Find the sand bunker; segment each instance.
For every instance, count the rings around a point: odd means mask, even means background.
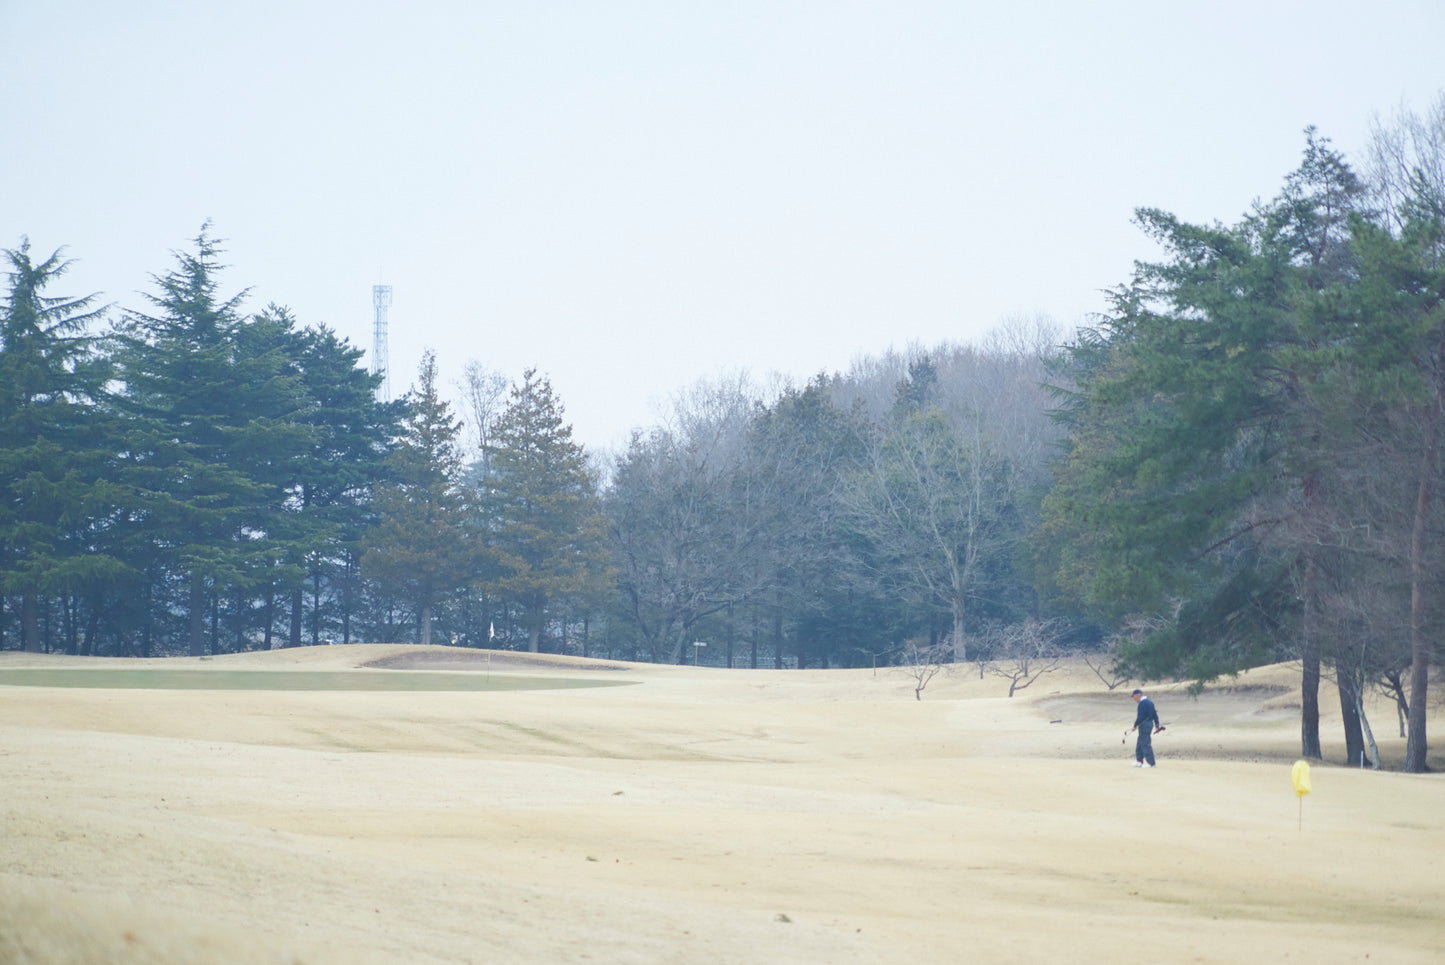
[[[1009,700],[1006,683],[962,667],[929,683],[920,702],[902,671],[732,671],[597,663],[538,655],[491,655],[435,648],[353,646],[141,663],[153,667],[341,670],[380,665],[426,671],[602,675],[639,685],[554,691],[392,693],[90,690],[0,687],[0,963],[731,962],[752,963],[1238,961],[1439,961],[1445,881],[1430,859],[1445,846],[1445,779],[1318,765],[1302,810],[1288,782],[1299,739],[1293,671],[1269,667],[1191,700],[1179,687],[1152,690],[1169,730],[1155,742],[1162,766],[1150,772],[1130,767],[1133,702],[1080,667],[1048,676]],[[1376,704],[1370,714],[1388,761],[1403,755],[1390,707]],[[1,653],[0,668],[117,663]],[[1333,693],[1325,694],[1327,757],[1343,760]]]

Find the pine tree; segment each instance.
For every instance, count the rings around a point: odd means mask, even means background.
[[[436,356],[428,350],[421,361],[417,385],[407,394],[401,431],[387,460],[388,481],[376,486],[373,506],[378,521],[366,538],[366,549],[361,562],[363,573],[390,596],[412,605],[420,626],[420,642],[430,644],[435,607],[464,588],[471,580],[476,558],[476,543],[465,493],[461,485],[461,458],[458,443],[461,425],[438,394]]]
[[[159,293],[147,296],[157,314],[130,313],[117,335],[119,375],[125,386],[121,404],[128,423],[121,477],[140,497],[138,517],[154,547],[161,572],[178,575],[186,587],[187,643],[191,655],[205,653],[209,605],[264,582],[279,552],[267,525],[278,504],[287,498],[288,467],[309,444],[310,429],[296,417],[307,402],[285,342],[265,323],[251,328],[238,311],[245,292],[223,299],[220,294],[219,244],[209,235],[209,222],[195,240],[195,252],[178,252],[176,268],[153,278]],[[213,650],[218,644],[214,619],[210,636]]]
[[[866,455],[866,431],[857,418],[830,402],[830,380],[821,374],[801,389],[788,389],[771,405],[757,413],[749,428],[746,462],[734,483],[732,496],[741,552],[767,577],[755,587],[742,581],[740,596],[761,592],[784,608],[783,620],[796,630],[799,668],[809,666],[809,654],[824,668],[867,638],[889,637],[885,625],[899,613],[898,595],[885,590],[861,568],[850,537],[856,536],[844,499],[845,481],[862,469]]]
[[[572,440],[572,427],[564,422],[563,408],[547,379],[529,369],[512,390],[509,403],[492,429],[487,475],[481,480],[483,517],[490,529],[491,549],[498,572],[490,587],[498,596],[515,602],[524,612],[530,652],[537,652],[549,605],[563,597],[594,595],[608,575],[603,544],[604,522],[599,510],[595,479],[582,446]]]
[[[20,597],[23,646],[28,650],[42,649],[38,615],[49,596],[90,591],[93,612],[99,613],[99,594],[134,574],[114,556],[99,551],[89,527],[118,496],[108,477],[110,433],[102,427],[107,367],[94,351],[94,337],[87,332],[105,311],[93,307],[95,296],[76,298],[46,296],[45,288],[64,274],[68,265],[59,249],[39,264],[32,260],[28,240],[23,239],[19,248],[3,252],[10,266],[8,298],[0,312],[0,594]]]
[[[1445,431],[1445,199],[1419,180],[1397,231],[1364,222],[1356,226],[1356,250],[1360,253],[1358,282],[1351,288],[1341,314],[1343,322],[1368,333],[1351,356],[1357,389],[1344,403],[1372,439],[1385,438],[1393,442],[1391,454],[1373,457],[1367,469],[1398,485],[1360,487],[1368,496],[1384,491],[1395,505],[1368,506],[1370,524],[1392,536],[1382,555],[1407,574],[1393,573],[1392,585],[1407,589],[1408,600],[1392,595],[1401,611],[1409,646],[1399,665],[1409,667],[1408,733],[1404,770],[1418,773],[1428,771],[1426,726],[1431,658],[1442,628],[1440,558],[1433,536],[1439,528],[1442,435]]]
[[[372,485],[385,476],[384,460],[400,428],[398,422],[404,404],[380,402],[376,393],[383,377],[368,373],[360,363],[364,353],[323,325],[301,331],[298,364],[309,402],[303,420],[315,430],[309,451],[305,455],[291,508],[299,514],[309,542],[303,554],[313,594],[310,639],[318,643],[321,632],[320,589],[323,579],[331,586],[336,612],[334,618],[344,643],[352,639],[354,615],[361,602],[359,572],[363,536],[374,520],[371,504]],[[303,638],[302,589],[298,586],[293,594],[290,644],[299,645]]]
[[[1189,225],[1160,210],[1141,209],[1138,220],[1164,247],[1165,261],[1139,265],[1132,283],[1115,293],[1115,311],[1095,340],[1082,339],[1073,352],[1080,389],[1067,419],[1074,431],[1049,504],[1053,535],[1067,530],[1074,555],[1054,572],[1075,580],[1083,602],[1104,610],[1179,611],[1172,627],[1125,655],[1143,677],[1185,673],[1202,680],[1269,658],[1279,637],[1294,635],[1302,668],[1301,751],[1312,758],[1320,755],[1318,694],[1323,641],[1322,590],[1331,561],[1326,549],[1331,479],[1324,416],[1317,392],[1338,364],[1342,333],[1328,308],[1335,287],[1349,279],[1349,216],[1358,209],[1362,188],[1336,153],[1310,130],[1304,160],[1279,197],[1233,227]]]

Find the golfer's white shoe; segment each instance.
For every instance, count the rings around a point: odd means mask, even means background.
[[[1143,765],[1144,767],[1143,762],[1136,760],[1137,761],[1133,762],[1133,766],[1138,767],[1142,767]]]
[[[1147,768],[1152,768],[1156,765],[1149,763],[1144,763],[1140,766]]]

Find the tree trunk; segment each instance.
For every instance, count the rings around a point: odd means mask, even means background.
[[[68,593],[61,596],[62,621],[62,634],[64,641],[64,650],[67,655],[78,655],[78,630],[75,598]]]
[[[198,572],[193,571],[190,578],[189,597],[189,655],[199,657],[205,654],[206,619],[205,605],[206,595],[204,576]]]
[[[1436,458],[1436,437],[1439,421],[1438,400],[1428,424],[1426,452],[1421,467],[1412,532],[1411,555],[1411,596],[1410,633],[1412,654],[1407,742],[1404,769],[1408,773],[1424,773],[1427,769],[1426,705],[1430,664],[1430,642],[1426,635],[1425,586],[1427,577],[1426,544]]]
[[[151,582],[147,581],[143,594],[145,606],[144,611],[141,638],[141,656],[150,657],[152,653],[153,634],[155,622],[151,604],[154,598],[154,592]]]
[[[759,626],[757,610],[757,604],[753,603],[751,607],[752,617],[750,623],[750,657],[749,668],[754,670],[758,669],[759,649],[758,645],[759,639]]]
[[[1304,585],[1304,610],[1301,647],[1302,660],[1301,717],[1302,757],[1317,759],[1322,757],[1319,730],[1319,708],[1320,660],[1317,604],[1318,580],[1315,558],[1310,554],[1306,559]]]
[[[683,619],[678,625],[677,635],[673,645],[673,649],[667,658],[671,663],[680,666],[685,665],[685,643],[689,635],[690,623]]]
[[[726,668],[732,668],[733,664],[734,642],[734,634],[735,630],[733,618],[734,604],[728,603],[726,612],[727,624],[725,643],[726,645]]]
[[[530,604],[528,610],[529,653],[539,653],[540,636],[544,615],[544,607],[539,604]]]
[[[287,647],[299,647],[301,643],[303,623],[304,595],[303,589],[298,586],[292,590],[291,596],[290,621]]]
[[[237,588],[233,596],[234,606],[234,646],[235,652],[246,652],[252,650],[251,641],[249,637],[250,613],[250,606],[252,598],[249,592]]]
[[[275,597],[274,584],[269,584],[265,595],[263,611],[263,649],[268,651],[273,648],[273,626],[275,614]]]
[[[28,591],[22,595],[21,614],[23,647],[26,652],[42,652],[38,613],[38,607],[34,594]]]
[[[1346,759],[1348,766],[1360,767],[1366,747],[1362,727],[1362,681],[1352,672],[1348,672],[1337,668],[1338,689],[1341,708],[1343,729],[1346,743]]]
[[[86,626],[84,642],[80,652],[85,656],[93,656],[95,652],[95,646],[98,635],[101,609],[99,605],[93,605],[88,616]]]
[[[1433,499],[1434,479],[1438,466],[1438,442],[1442,413],[1445,408],[1445,386],[1437,381],[1434,398],[1426,413],[1425,442],[1420,468],[1411,544],[1411,601],[1410,628],[1412,656],[1410,706],[1404,771],[1411,773],[1427,772],[1427,701],[1431,643],[1426,634],[1426,611],[1425,596],[1428,573],[1427,545],[1429,518]],[[1435,370],[1438,374],[1445,363],[1445,334],[1436,345]]]
[[[774,610],[773,632],[774,642],[774,669],[783,669],[783,617],[780,603]]]
[[[429,602],[424,604],[421,610],[421,644],[424,646],[430,645],[431,641],[432,608]],[[535,645],[532,651],[535,652]]]
[[[954,603],[952,615],[953,623],[951,644],[953,649],[952,662],[967,662],[966,640],[964,631],[965,619],[965,604],[963,598],[958,598]]]
[[[1381,765],[1378,748],[1364,710],[1362,698],[1357,695],[1356,713],[1363,729],[1364,737],[1368,750],[1368,756],[1372,769],[1379,770]]]
[[[342,587],[342,642],[348,645],[351,641],[351,621],[353,593],[354,584],[353,579],[355,570],[353,564],[352,557],[348,555],[346,559]]]
[[[312,569],[312,610],[311,645],[316,646],[320,644],[320,624],[321,620],[320,607],[320,574],[319,567]]]
[[[352,601],[355,571],[354,559],[349,553],[345,560],[342,582],[341,603],[342,644],[351,644],[351,627]]]

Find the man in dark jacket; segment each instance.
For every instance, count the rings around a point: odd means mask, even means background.
[[[1136,720],[1132,729],[1138,732],[1136,744],[1136,758],[1134,766],[1151,768],[1155,766],[1155,759],[1152,749],[1152,734],[1163,729],[1153,702],[1138,689],[1134,689],[1132,696],[1137,705]]]

